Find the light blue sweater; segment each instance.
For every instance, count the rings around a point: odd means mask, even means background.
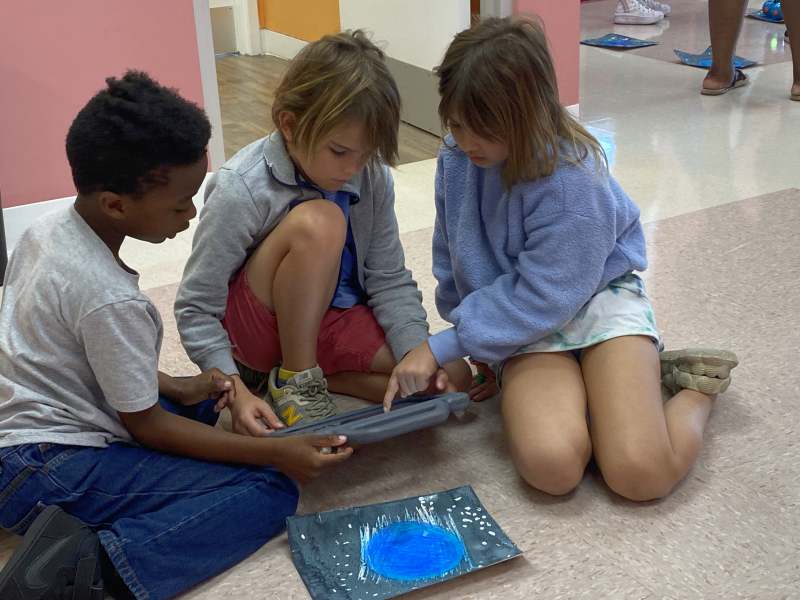
[[[436,179],[436,222],[433,240],[433,273],[437,280],[436,303],[441,316],[455,326],[428,339],[431,349],[440,365],[465,355],[490,364],[505,360],[521,347],[537,341],[565,325],[592,296],[616,278],[634,270],[643,271],[647,266],[645,244],[637,207],[603,166],[588,158],[578,165],[563,161],[551,176],[515,185],[510,191],[503,188],[500,166],[486,169],[475,166],[459,148],[443,146],[439,154]]]

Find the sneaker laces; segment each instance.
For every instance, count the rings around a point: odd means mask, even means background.
[[[327,396],[328,389],[327,388],[327,382],[324,380],[313,380],[305,386],[304,391],[308,391],[310,396],[311,395],[315,397],[320,396]]]
[[[663,6],[662,4],[656,0],[637,0],[640,6],[648,10],[652,13],[656,12],[660,12]]]
[[[642,15],[655,16],[658,11],[651,8],[646,4],[643,3],[638,0],[628,0],[627,9],[625,3],[620,2],[624,13],[629,14],[637,14]]]
[[[311,404],[305,408],[311,417],[318,418],[324,416],[329,416],[336,413],[337,409],[328,392],[327,381],[324,379],[313,379],[297,387],[298,392],[311,400]]]
[[[651,16],[655,16],[658,11],[654,9],[647,6],[643,5],[640,4],[637,11],[639,14],[643,14]]]

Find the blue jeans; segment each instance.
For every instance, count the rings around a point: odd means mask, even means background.
[[[252,467],[206,462],[165,454],[138,446],[117,442],[103,449],[42,443],[0,448],[0,527],[21,536],[45,506],[56,505],[96,529],[101,542],[121,578],[138,600],[170,598],[231,567],[251,554],[284,529],[286,517],[295,513],[298,497],[297,487],[288,477],[269,467]],[[197,406],[195,416],[203,416],[206,423],[217,420],[209,405]],[[185,412],[184,407],[168,405],[170,412]]]

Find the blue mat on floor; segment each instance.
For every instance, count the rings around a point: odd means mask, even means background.
[[[784,19],[776,19],[764,14],[761,10],[757,10],[746,14],[747,17],[755,19],[772,23],[782,24],[784,23]]]
[[[622,35],[610,33],[601,37],[582,40],[580,43],[586,45],[606,48],[619,49],[627,49],[638,48],[657,45],[657,42],[643,40]]]
[[[711,68],[712,59],[710,45],[702,54],[692,54],[674,48],[674,52],[679,59],[681,63],[689,66],[707,69]],[[754,66],[757,62],[734,55],[734,68],[743,69]]]

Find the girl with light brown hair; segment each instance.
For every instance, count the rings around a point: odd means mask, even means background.
[[[715,395],[726,389],[737,360],[732,352],[704,349],[660,353],[661,340],[642,280],[634,273],[648,266],[638,208],[609,173],[601,145],[560,105],[555,72],[542,27],[530,18],[489,19],[455,37],[437,70],[440,96],[439,114],[449,133],[439,155],[436,178],[436,221],[433,243],[433,271],[437,280],[436,301],[440,314],[454,326],[437,334],[410,352],[394,369],[384,401],[389,406],[396,389],[406,396],[424,387],[440,365],[469,354],[482,372],[502,384],[502,412],[513,462],[521,476],[533,487],[558,496],[577,487],[592,454],[610,488],[629,499],[643,501],[666,496],[694,464]],[[473,398],[482,399],[493,384],[491,380],[474,388]],[[669,389],[671,398],[662,404],[661,383]]]

